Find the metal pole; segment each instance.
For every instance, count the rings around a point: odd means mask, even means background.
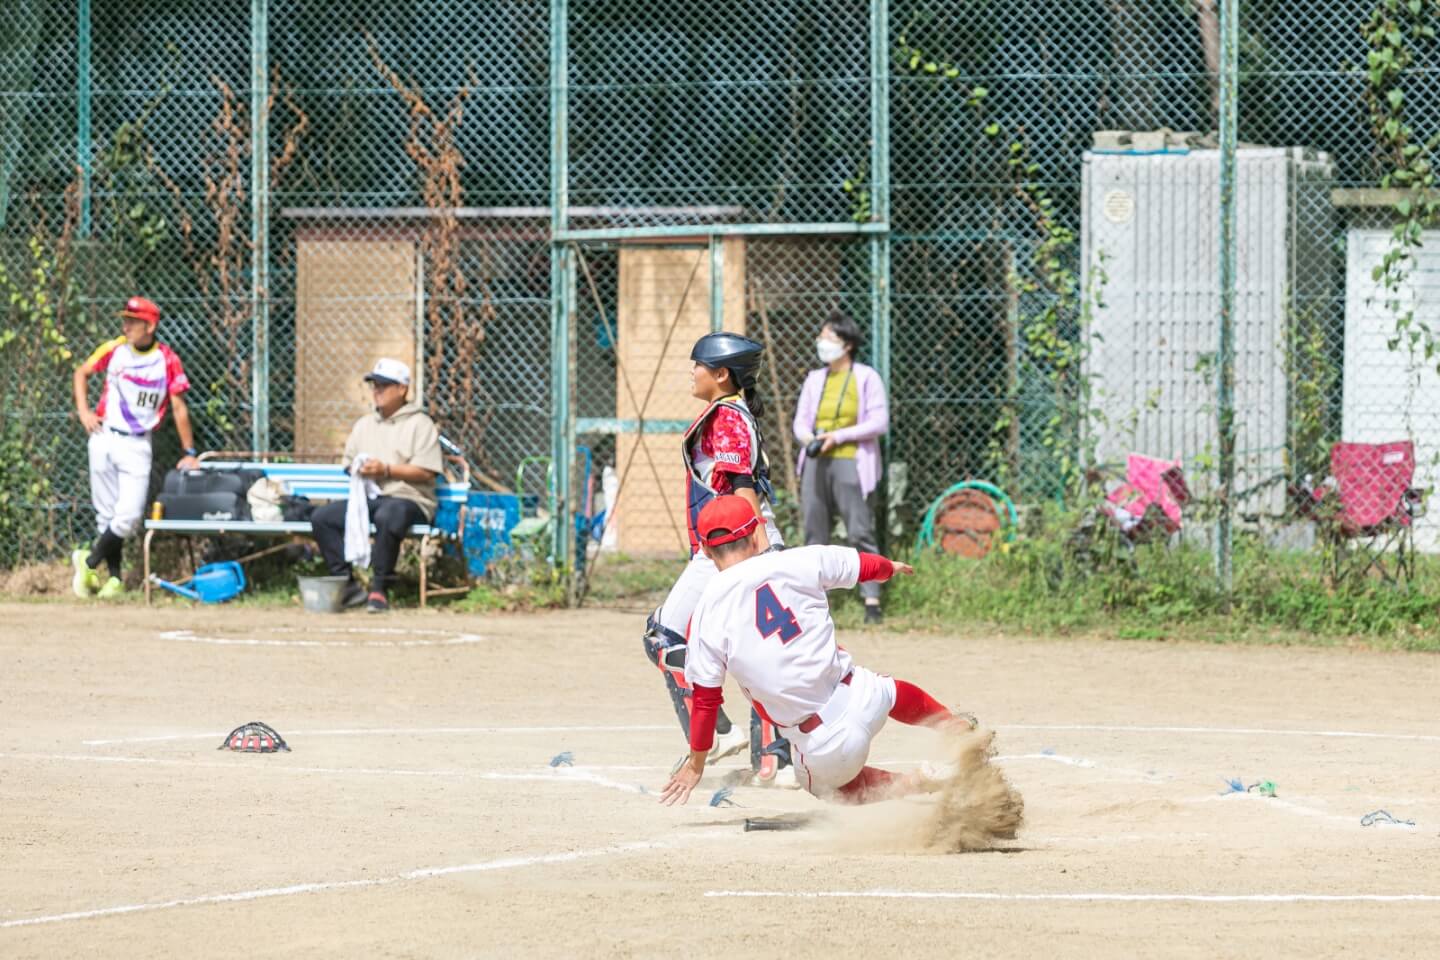
[[[550,195],[551,217],[551,400],[552,410],[551,437],[553,478],[552,507],[553,537],[552,556],[555,567],[570,570],[570,549],[574,542],[570,500],[571,471],[570,462],[574,448],[573,425],[570,407],[570,341],[571,257],[560,237],[568,226],[568,0],[550,0]]]
[[[1217,353],[1217,423],[1219,479],[1217,495],[1220,508],[1216,523],[1214,550],[1215,574],[1227,606],[1233,582],[1232,532],[1231,525],[1232,506],[1230,500],[1234,478],[1235,425],[1233,403],[1234,363],[1234,317],[1236,286],[1235,230],[1236,214],[1236,166],[1238,111],[1238,74],[1239,0],[1222,0],[1220,16],[1221,39],[1219,132],[1220,142],[1219,264],[1220,308]]]
[[[719,332],[723,329],[724,319],[724,239],[712,234],[709,239],[710,265],[709,281],[710,285],[710,316],[712,332]]]
[[[77,31],[77,124],[76,159],[80,177],[79,237],[89,237],[92,227],[92,185],[93,159],[92,136],[92,86],[91,69],[92,61],[91,0],[79,0]]]
[[[565,230],[555,238],[563,242],[592,242],[675,238],[688,240],[713,236],[741,236],[749,238],[763,236],[855,236],[887,233],[888,225],[883,223],[823,223],[736,223],[684,224],[640,226],[618,226]]]
[[[884,384],[890,384],[891,349],[890,300],[890,232],[889,59],[889,19],[888,0],[871,0],[870,66],[871,120],[871,222],[883,228],[883,232],[872,234],[870,238],[871,287],[870,292],[872,361]]]
[[[268,218],[269,194],[268,107],[268,0],[251,0],[251,94],[250,109],[251,159],[252,325],[252,379],[251,394],[252,416],[251,445],[256,452],[270,450],[268,394],[269,378]]]
[[[888,0],[870,0],[871,194],[871,219],[865,226],[878,229],[869,238],[871,338],[871,362],[887,390],[891,383],[891,280],[889,96],[890,57]],[[888,469],[880,477],[878,500],[881,515],[878,522],[879,542],[887,550],[892,526]],[[890,447],[888,435],[880,439],[884,459],[888,462]]]

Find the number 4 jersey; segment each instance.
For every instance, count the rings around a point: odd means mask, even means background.
[[[107,381],[95,412],[106,426],[122,433],[141,435],[154,431],[161,423],[168,409],[170,398],[188,390],[190,385],[179,358],[168,346],[157,341],[146,351],[135,350],[122,335],[98,347],[85,362],[86,373],[104,373]]]
[[[723,570],[710,579],[691,620],[685,673],[691,685],[720,687],[728,671],[761,714],[780,726],[794,726],[824,706],[853,665],[849,654],[838,646],[828,604],[827,590],[855,587],[861,573],[860,554],[852,548],[816,545],[762,554]]]

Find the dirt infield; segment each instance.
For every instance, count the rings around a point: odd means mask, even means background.
[[[738,764],[726,760],[685,809],[661,809],[653,796],[684,749],[659,679],[641,654],[639,616],[598,610],[523,617],[463,617],[442,613],[331,617],[237,608],[164,613],[52,603],[0,605],[0,957],[706,956],[1047,956],[1434,956],[1440,924],[1440,658],[1334,650],[1054,641],[851,632],[841,639],[863,664],[917,681],[996,728],[1001,765],[1025,797],[1026,826],[1008,852],[925,856],[887,848],[887,824],[912,814],[911,800],[862,811],[825,810],[810,829],[743,833],[744,818],[822,809],[800,793],[739,786],[733,807],[703,803]],[[288,755],[238,755],[214,749],[229,728],[254,718],[274,724],[295,748]],[[935,733],[890,725],[872,759],[899,768],[934,752]],[[1228,778],[1276,783],[1277,797],[1223,792]],[[1361,816],[1382,808],[1416,825],[1361,825]]]

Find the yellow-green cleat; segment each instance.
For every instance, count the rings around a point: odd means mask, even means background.
[[[104,584],[100,586],[97,595],[99,599],[106,600],[118,599],[125,596],[126,590],[122,581],[118,578],[113,576],[108,578]]]
[[[95,596],[100,587],[98,572],[88,566],[88,552],[83,548],[78,548],[72,552],[72,566],[74,570],[74,575],[72,581],[72,589],[77,597],[88,598]]]

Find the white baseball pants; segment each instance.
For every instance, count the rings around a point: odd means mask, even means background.
[[[854,779],[866,764],[872,740],[884,725],[896,701],[896,686],[893,677],[878,674],[858,665],[853,668],[852,683],[839,685],[831,699],[817,713],[822,723],[806,734],[795,727],[783,728],[783,734],[790,743],[792,758],[800,785],[817,797],[825,798]]]
[[[118,537],[129,538],[141,529],[149,485],[152,457],[151,439],[149,435],[137,437],[119,434],[103,427],[100,431],[91,435],[88,442],[91,494],[99,531],[112,530]]]

